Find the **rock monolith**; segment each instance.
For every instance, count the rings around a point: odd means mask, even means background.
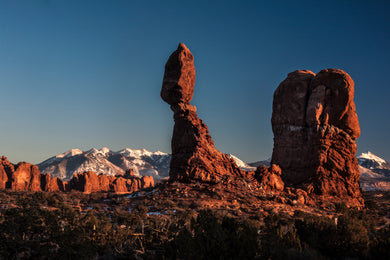
[[[360,129],[354,101],[354,82],[346,72],[338,69],[325,69],[316,75],[310,71],[294,71],[279,85],[274,94],[272,120],[272,127],[274,135],[274,146],[272,158],[272,163],[280,166],[282,170],[282,177],[286,184],[298,187],[302,187],[310,193],[333,196],[344,199],[352,205],[361,205],[363,201],[358,181],[360,176],[357,160],[355,156],[357,149],[356,140],[360,134]]]
[[[227,175],[240,175],[241,171],[229,157],[216,149],[207,127],[202,120],[198,118],[196,111],[196,107],[189,103],[193,96],[195,81],[195,76],[194,57],[188,48],[182,43],[180,43],[177,50],[172,53],[165,66],[165,70],[161,92],[162,99],[170,105],[173,112],[175,122],[171,144],[172,148],[172,157],[170,167],[170,180],[186,181],[196,180],[213,183],[219,182],[222,176]]]

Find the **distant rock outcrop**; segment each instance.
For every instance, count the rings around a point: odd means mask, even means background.
[[[8,161],[7,157],[3,156],[1,157],[0,158],[0,189],[11,188],[11,183],[10,179],[12,174],[14,171],[14,165],[10,162]]]
[[[3,166],[3,165],[0,164],[0,189],[5,189],[6,187],[6,185],[8,181],[8,177],[6,172]]]
[[[68,190],[77,190],[85,193],[100,192],[130,193],[143,189],[147,188],[154,187],[154,180],[152,176],[144,176],[140,178],[139,177],[131,176],[127,178],[120,176],[115,177],[101,174],[99,175],[93,172],[76,173],[70,181]]]
[[[15,190],[36,191],[41,191],[41,175],[37,166],[29,163],[24,162],[20,162],[22,163],[17,164],[15,168],[16,168],[11,177],[11,189]]]
[[[170,167],[170,179],[182,181],[197,180],[209,182],[218,182],[223,175],[240,175],[241,171],[229,157],[216,149],[207,127],[202,120],[197,117],[196,111],[196,107],[190,104],[193,94],[195,82],[195,73],[194,60],[193,56],[187,47],[182,43],[180,43],[177,50],[172,53],[165,66],[165,70],[161,93],[162,99],[170,105],[174,115],[174,119],[175,123],[171,145],[172,147],[172,157]]]
[[[63,183],[62,180],[61,180],[56,177],[52,178],[50,174],[41,174],[41,187],[42,191],[54,192],[61,191],[65,191],[65,188]]]
[[[87,193],[98,192],[130,193],[146,188],[154,187],[154,178],[151,176],[135,177],[131,170],[124,176],[117,176],[117,177],[100,174],[99,176],[95,173],[90,171],[76,174],[73,177],[69,182],[64,182],[60,179],[49,174],[41,174],[37,166],[29,163],[24,162],[14,165],[8,161],[6,157],[0,157],[0,189],[8,189],[24,191],[46,191],[50,192],[67,191],[75,190]]]
[[[272,127],[274,135],[274,146],[272,158],[272,163],[280,165],[283,179],[287,184],[305,188],[309,193],[313,192],[323,195],[335,196],[350,201],[350,204],[359,205],[363,203],[362,197],[358,181],[360,175],[357,160],[355,156],[357,148],[355,140],[360,136],[360,129],[353,99],[354,95],[354,83],[348,74],[341,70],[335,69],[327,69],[320,72],[316,75],[310,71],[294,71],[280,84],[274,94],[272,120]]]

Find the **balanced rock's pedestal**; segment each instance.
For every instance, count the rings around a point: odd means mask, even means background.
[[[274,134],[274,146],[272,158],[272,163],[277,164],[281,167],[283,180],[289,185],[304,187],[307,191],[323,195],[335,196],[344,199],[354,206],[364,203],[362,197],[358,181],[360,176],[357,160],[355,156],[357,149],[355,140],[360,136],[360,129],[353,99],[354,95],[354,83],[348,74],[341,70],[335,69],[327,69],[320,72],[316,75],[310,71],[294,71],[280,84],[274,94],[272,120],[272,127]]]
[[[231,159],[228,155],[222,153],[216,149],[210,135],[207,127],[202,120],[197,117],[196,111],[196,107],[189,104],[192,98],[195,84],[195,69],[193,61],[193,56],[189,50],[184,44],[180,43],[177,50],[171,55],[165,66],[165,70],[161,93],[162,99],[170,105],[174,115],[175,126],[174,127],[172,141],[172,157],[170,167],[170,179],[182,181],[198,180],[208,182],[218,182],[223,175],[240,175],[241,171]]]

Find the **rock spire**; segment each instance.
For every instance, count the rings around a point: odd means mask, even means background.
[[[196,113],[196,107],[190,104],[193,95],[195,82],[195,75],[194,58],[189,49],[181,42],[176,50],[171,54],[165,66],[165,70],[161,92],[162,99],[170,105],[173,112],[175,122],[171,144],[172,148],[172,157],[170,167],[170,179],[175,180],[184,181],[197,180],[214,183],[219,182],[223,175],[240,175],[241,171],[231,159],[228,155],[222,153],[216,149],[207,127],[198,117]]]

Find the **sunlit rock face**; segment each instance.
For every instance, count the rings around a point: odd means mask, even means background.
[[[278,191],[283,191],[284,189],[284,183],[281,177],[282,172],[279,166],[274,164],[269,167],[263,166],[258,167],[256,171],[255,172],[255,177],[264,190],[268,192],[273,191],[273,192]]]
[[[177,50],[173,52],[166,63],[164,77],[161,92],[162,99],[170,105],[173,112],[175,122],[171,144],[172,148],[172,157],[170,167],[170,179],[182,181],[198,180],[208,182],[218,182],[225,175],[240,175],[241,171],[231,159],[228,155],[222,153],[216,149],[207,127],[202,120],[197,117],[196,111],[196,107],[190,104],[193,94],[195,82],[195,73],[194,60],[193,56],[189,50],[184,44],[180,43]]]
[[[41,176],[38,167],[29,163],[24,162],[20,162],[15,168],[16,168],[11,177],[11,189],[15,190],[34,191],[41,191],[41,187],[40,182]]]
[[[150,188],[154,187],[154,180],[152,176],[144,176],[140,178],[133,176],[129,176],[128,178],[120,176],[116,176],[98,175],[94,172],[88,171],[89,172],[78,173],[74,175],[70,181],[68,186],[68,190],[77,190],[85,193],[102,192],[129,193],[131,193],[143,189]]]
[[[308,192],[339,197],[350,201],[350,204],[358,205],[363,203],[358,181],[360,176],[357,160],[355,156],[357,149],[356,140],[360,134],[360,129],[354,101],[354,82],[346,72],[338,69],[325,69],[316,75],[310,71],[294,71],[279,85],[274,94],[272,119],[271,119],[274,136],[274,146],[272,158],[272,163],[277,164],[281,167],[283,180],[289,185],[304,187]]]
[[[69,182],[64,182],[57,177],[53,177],[49,174],[41,174],[37,166],[29,163],[23,162],[14,165],[8,161],[6,157],[0,157],[0,189],[8,189],[24,191],[42,191],[53,192],[77,190],[85,193],[100,192],[131,193],[142,189],[151,188],[155,185],[153,176],[144,176],[140,178],[135,176],[129,170],[127,175],[121,176],[116,176],[98,175],[91,171],[79,173],[75,174]]]

